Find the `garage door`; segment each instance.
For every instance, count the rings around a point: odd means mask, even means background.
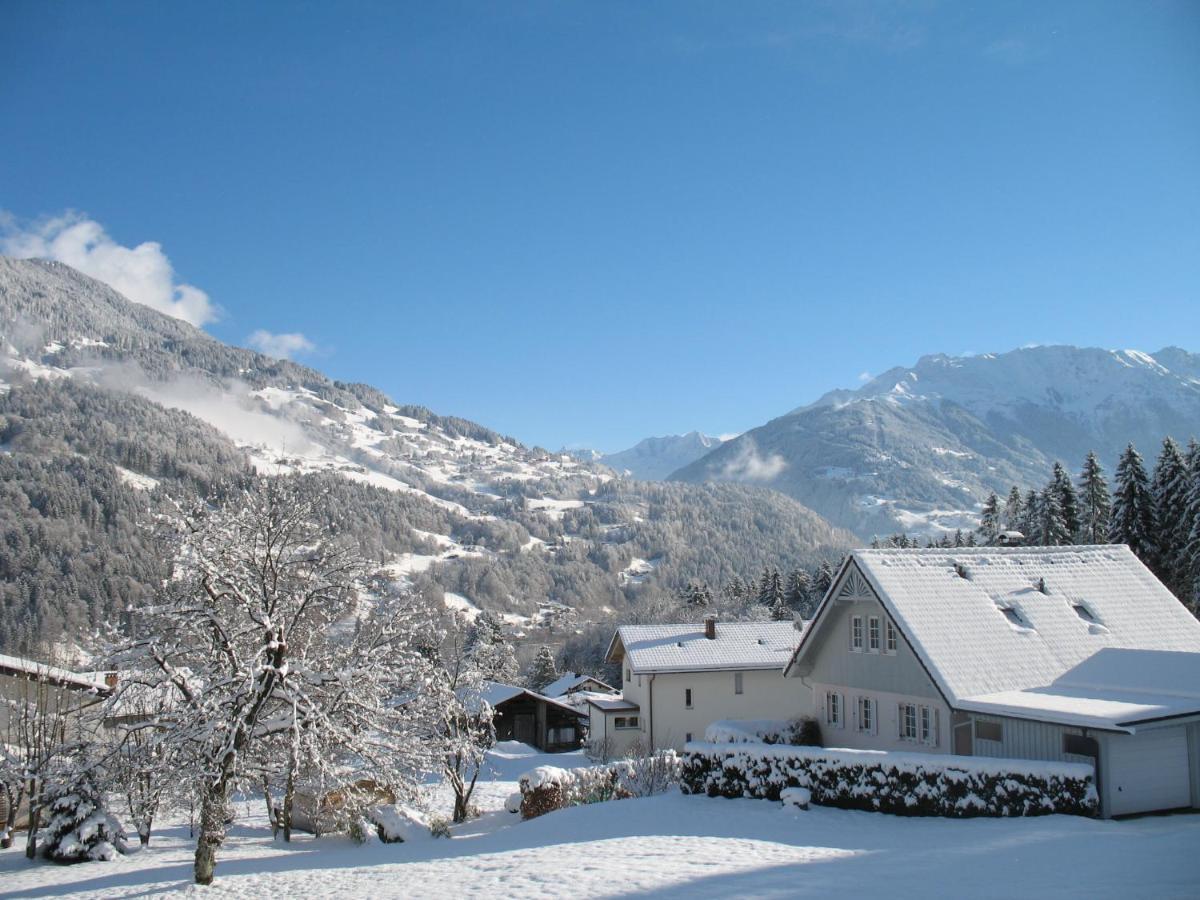
[[[1108,793],[1112,815],[1178,808],[1190,805],[1189,765],[1186,732],[1181,726],[1148,731],[1140,734],[1110,738],[1107,747],[1109,756],[1108,775],[1109,780]]]

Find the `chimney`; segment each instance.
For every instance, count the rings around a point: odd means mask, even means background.
[[[118,684],[118,673],[114,671],[105,673],[104,680],[107,687],[114,690]]]
[[[716,636],[716,618],[713,616],[709,616],[704,619],[705,637],[710,640],[714,640]]]

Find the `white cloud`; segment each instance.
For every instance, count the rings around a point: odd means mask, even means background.
[[[302,333],[282,333],[276,334],[262,329],[253,332],[247,339],[248,345],[270,356],[287,359],[291,359],[297,354],[310,352],[315,349],[315,345]]]
[[[727,463],[723,468],[723,477],[732,480],[770,481],[787,468],[787,463],[779,454],[772,454],[765,458],[759,455],[756,447],[748,441],[736,458]]]
[[[13,217],[0,217],[0,253],[21,258],[42,258],[59,261],[107,284],[131,300],[197,326],[216,320],[219,311],[205,292],[194,286],[176,282],[173,267],[159,243],[148,241],[131,248],[116,243],[98,222],[74,212],[69,212],[21,228]]]
[[[873,376],[867,371],[863,371],[858,374],[857,379],[860,383],[865,383],[871,381]]]

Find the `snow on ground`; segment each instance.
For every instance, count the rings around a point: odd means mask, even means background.
[[[0,898],[123,898],[157,896],[377,898],[408,897],[448,898],[653,897],[820,897],[885,893],[894,898],[958,897],[1193,898],[1200,873],[1200,814],[1181,814],[1113,822],[1062,816],[1024,819],[971,819],[908,818],[814,807],[805,813],[769,801],[687,797],[678,793],[571,808],[524,823],[502,808],[521,774],[543,764],[570,768],[588,764],[582,754],[542,754],[525,745],[506,741],[492,751],[474,798],[483,815],[454,829],[454,838],[356,846],[343,837],[301,838],[289,845],[271,839],[258,800],[238,804],[240,815],[218,857],[216,885],[205,890],[190,886],[193,845],[185,825],[163,829],[149,848],[114,862],[61,867],[43,862],[27,863],[18,847],[0,853]],[[450,809],[450,793],[438,784],[429,791],[439,810]]]
[[[447,591],[443,593],[443,602],[446,608],[455,610],[464,614],[468,619],[473,620],[478,617],[481,611],[478,606],[466,597],[460,594]]]
[[[116,465],[116,467],[118,474],[123,482],[131,486],[141,490],[153,490],[160,482],[156,479]]]
[[[622,584],[642,584],[648,579],[661,562],[661,556],[650,559],[633,558],[626,568],[619,573],[619,578]]]

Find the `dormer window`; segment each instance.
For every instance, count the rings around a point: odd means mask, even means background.
[[[1101,624],[1099,619],[1095,615],[1088,607],[1081,603],[1072,603],[1072,609],[1080,619],[1089,624]]]

